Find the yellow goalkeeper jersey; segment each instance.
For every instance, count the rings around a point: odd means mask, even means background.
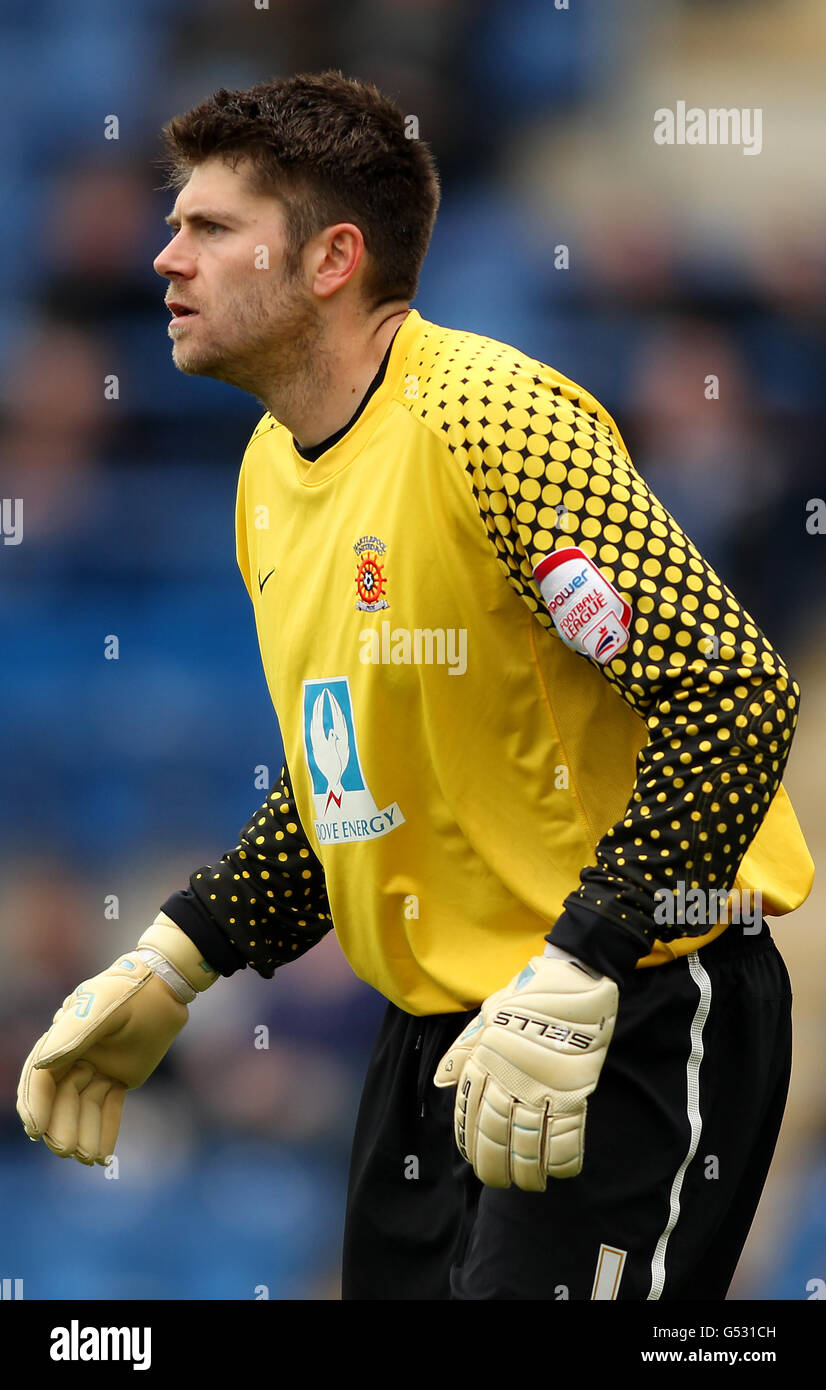
[[[586,909],[632,946],[639,966],[656,965],[701,946],[725,929],[729,913],[662,920],[662,902],[693,893],[762,893],[762,914],[784,914],[802,903],[812,884],[813,864],[781,780],[797,716],[799,693],[780,656],[635,470],[614,421],[592,396],[558,372],[495,340],[430,324],[413,309],[396,332],[383,379],[349,429],[312,463],[300,455],[288,430],[265,414],[245,451],[238,487],[236,555],[254,610],[264,670],[282,735],[287,767],[235,851],[191,876],[192,891],[217,924],[235,959],[267,975],[334,927],[355,974],[413,1015],[467,1010],[504,984],[536,953],[568,904]]]
[[[505,983],[543,944],[568,895],[624,928],[648,933],[647,965],[695,948],[724,929],[724,922],[699,936],[654,930],[658,890],[761,890],[763,913],[786,913],[806,898],[814,867],[781,781],[800,695],[782,660],[633,468],[616,425],[595,398],[554,370],[499,342],[430,324],[413,309],[396,334],[384,378],[351,428],[313,463],[301,458],[287,429],[265,414],[245,451],[238,491],[236,554],[254,609],[264,669],[281,730],[297,818],[323,874],[332,923],[355,973],[412,1014],[465,1010]]]

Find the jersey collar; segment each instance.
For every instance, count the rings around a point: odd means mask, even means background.
[[[315,461],[308,461],[299,454],[291,437],[290,447],[297,478],[302,484],[311,487],[324,482],[347,466],[367,443],[384,414],[387,406],[394,398],[401,384],[410,349],[424,322],[417,310],[411,309],[395,334],[391,347],[390,356],[383,380],[372,394],[361,412],[342,436]]]

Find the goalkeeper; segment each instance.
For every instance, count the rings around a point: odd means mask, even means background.
[[[174,362],[181,371],[226,380],[254,394],[266,408],[244,454],[237,495],[236,546],[286,756],[281,774],[231,850],[168,897],[133,949],[69,995],[24,1065],[17,1105],[28,1134],[64,1157],[102,1164],[114,1149],[125,1091],[145,1082],[183,1025],[195,996],[246,966],[267,979],[334,929],[353,970],[389,1001],[364,1087],[352,1152],[344,1244],[343,1297],[351,1299],[724,1299],[764,1185],[786,1101],[791,1049],[789,979],[762,914],[784,915],[807,897],[813,866],[782,781],[799,709],[799,690],[775,648],[636,472],[615,422],[587,391],[545,364],[493,339],[432,324],[410,307],[439,201],[437,174],[425,144],[407,138],[403,114],[372,87],[326,72],[218,94],[164,128],[176,204],[155,270],[167,280]]]

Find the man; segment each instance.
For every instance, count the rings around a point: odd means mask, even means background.
[[[156,271],[167,279],[174,361],[181,371],[224,379],[254,394],[267,409],[246,448],[238,489],[237,550],[287,762],[235,848],[170,896],[136,949],[70,996],[24,1066],[18,1107],[28,1133],[61,1155],[103,1164],[114,1148],[125,1090],[148,1077],[185,1021],[194,995],[248,964],[267,978],[334,928],[353,970],[389,999],[366,1082],[353,1146],[344,1251],[344,1298],[572,1299],[724,1298],[764,1183],[784,1108],[791,1055],[789,977],[759,911],[787,913],[809,893],[812,864],[782,783],[800,695],[781,658],[635,471],[614,421],[586,390],[508,345],[425,322],[411,306],[440,196],[429,151],[406,136],[403,114],[373,88],[328,72],[218,94],[164,129],[177,199]]]

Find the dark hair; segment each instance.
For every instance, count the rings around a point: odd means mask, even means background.
[[[241,92],[222,89],[187,113],[172,118],[162,129],[164,153],[159,162],[167,172],[166,187],[182,188],[197,165],[216,155],[234,167],[244,157],[251,159],[250,184],[255,193],[279,197],[285,208],[288,265],[295,270],[302,247],[323,228],[345,220],[360,227],[368,254],[363,285],[364,297],[376,306],[394,299],[413,300],[440,200],[439,178],[432,153],[418,138],[408,138],[403,111],[374,86],[331,71],[263,82]]]

